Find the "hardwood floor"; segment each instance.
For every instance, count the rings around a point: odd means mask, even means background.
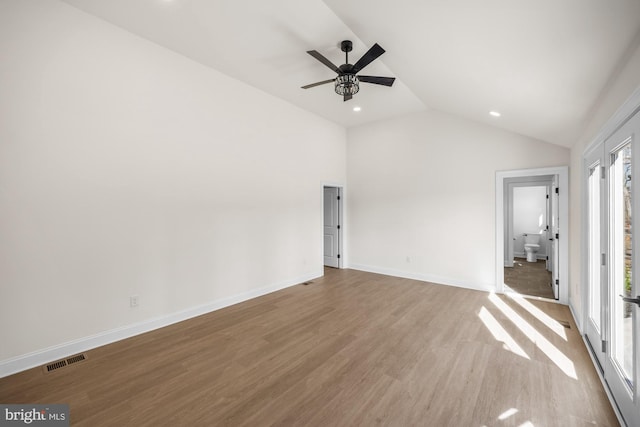
[[[551,286],[551,272],[546,270],[546,261],[539,260],[535,263],[526,262],[526,258],[514,258],[514,267],[504,268],[504,280],[505,284],[515,291],[521,294],[546,298],[550,299],[554,299],[553,290]]]
[[[309,285],[300,285],[88,352],[88,360],[45,374],[41,367],[0,379],[0,403],[70,403],[72,425],[83,426],[250,426],[355,426],[612,426],[619,425],[566,306],[348,270],[327,269],[325,276]],[[558,321],[571,323],[567,330]]]

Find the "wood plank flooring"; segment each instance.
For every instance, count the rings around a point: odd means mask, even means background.
[[[614,426],[619,425],[566,306],[534,301],[349,270],[327,269],[324,277],[308,285],[296,286],[88,352],[88,360],[45,374],[41,367],[0,379],[0,403],[69,403],[73,426],[417,426]],[[570,329],[562,327],[558,321],[570,322]]]
[[[546,261],[539,260],[535,263],[526,262],[526,258],[514,258],[514,267],[504,267],[504,281],[507,286],[518,293],[525,295],[536,296],[550,299],[554,299],[553,290],[551,284],[552,279],[551,272],[546,270]]]

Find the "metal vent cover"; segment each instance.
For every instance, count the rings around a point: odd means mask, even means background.
[[[84,354],[79,354],[66,359],[67,364],[71,364],[79,362],[86,360],[86,358]]]
[[[87,358],[86,354],[82,353],[83,354],[78,354],[73,356],[53,362],[43,366],[43,369],[45,373],[51,372],[58,369],[86,360]]]

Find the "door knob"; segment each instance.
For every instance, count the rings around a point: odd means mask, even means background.
[[[634,303],[640,306],[640,296],[638,296],[635,298],[630,298],[620,295],[620,296],[625,302]]]

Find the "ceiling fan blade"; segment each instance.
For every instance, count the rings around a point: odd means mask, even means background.
[[[352,73],[357,73],[377,58],[385,52],[383,48],[376,43],[355,63],[352,69]]]
[[[345,94],[344,96],[344,100],[345,102],[352,99],[352,95],[350,94]]]
[[[390,77],[369,76],[365,76],[359,75],[357,77],[360,82],[363,82],[375,84],[387,86],[392,86],[396,78]]]
[[[328,80],[322,81],[306,85],[300,88],[307,89],[321,85],[333,82],[336,80],[334,79],[330,79]]]
[[[308,55],[309,54],[325,65],[332,70],[337,73],[340,74],[340,72],[339,68],[330,61],[328,59],[318,52],[314,50],[307,51]]]

